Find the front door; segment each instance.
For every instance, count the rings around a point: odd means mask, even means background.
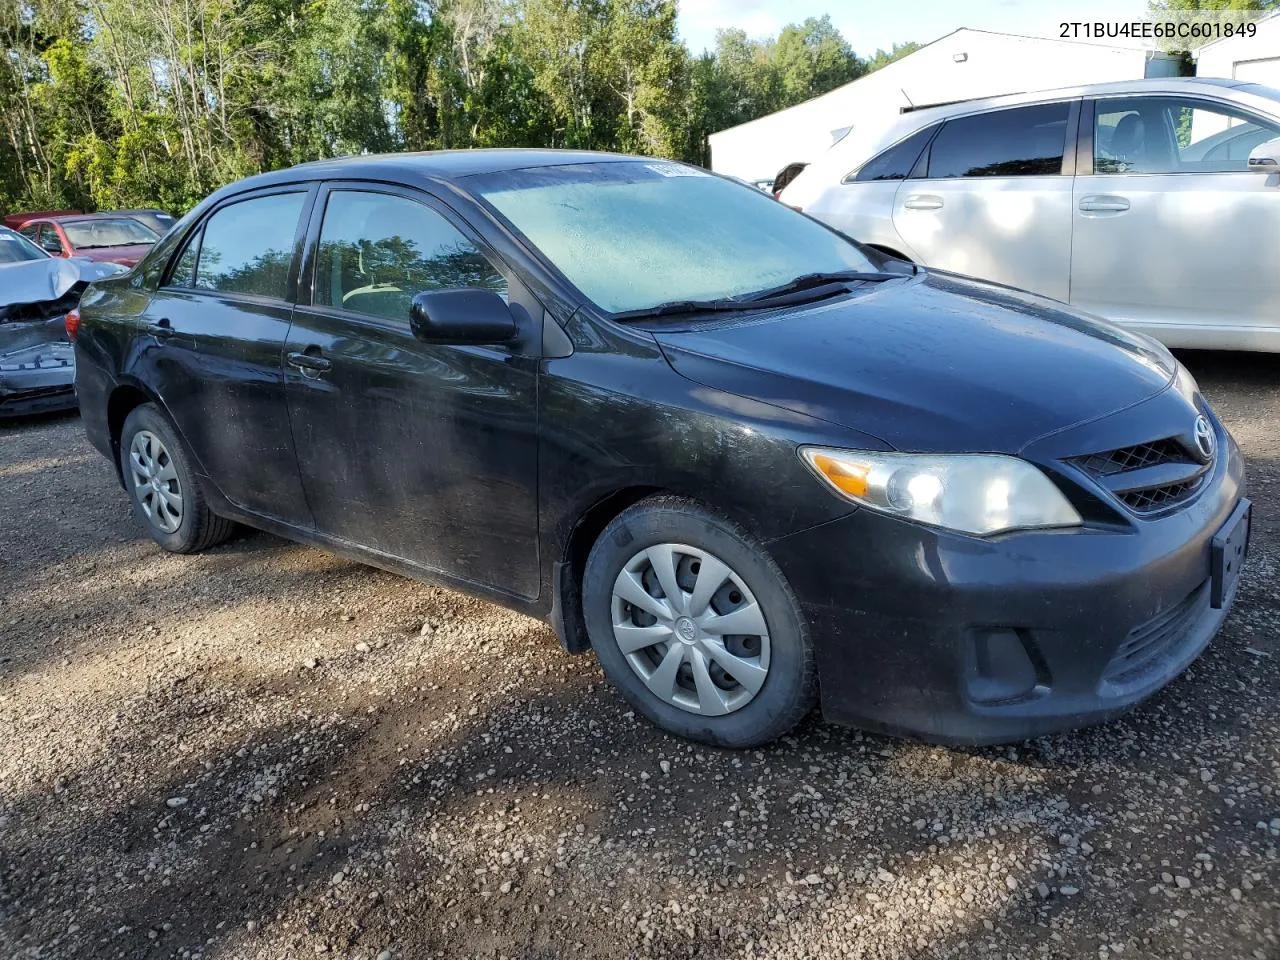
[[[1275,241],[1280,235],[1280,176],[1247,171],[1247,157],[1255,145],[1280,135],[1280,124],[1254,117],[1234,107],[1197,98],[1166,96],[1099,98],[1085,110],[1082,138],[1091,132],[1092,171],[1082,170],[1075,183],[1071,304],[1181,346],[1213,346],[1217,335],[1228,334],[1234,347],[1246,347],[1253,330],[1275,327],[1280,286],[1275,265]]]
[[[148,382],[154,384],[200,469],[237,507],[303,528],[312,526],[298,475],[292,436],[288,424],[281,357],[290,322],[295,250],[301,243],[308,192],[305,185],[252,196],[220,206],[191,235],[142,315],[145,332],[138,364]]]
[[[1065,301],[1068,297],[1071,248],[1071,175],[1077,101],[1065,101],[977,113],[946,121],[918,162],[911,178],[901,181],[894,202],[893,225],[909,249],[904,251],[926,265],[1004,283]]]
[[[498,291],[529,324],[542,313],[520,284],[452,213],[424,194],[385,187],[346,185],[327,189],[317,202],[308,241],[310,294],[301,290],[286,350],[288,404],[303,485],[320,532],[454,577],[525,598],[538,596],[537,485],[537,336],[522,337],[519,345],[476,346],[423,343],[410,332],[409,311],[413,295],[431,289],[482,287]]]

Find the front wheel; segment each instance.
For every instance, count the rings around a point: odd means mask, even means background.
[[[816,698],[816,670],[806,622],[794,593],[765,549],[738,526],[685,499],[649,498],[625,510],[606,527],[589,554],[583,585],[584,614],[592,644],[607,676],[637,710],[661,727],[680,736],[717,746],[751,747],[785,735],[812,707]]]
[[[168,552],[191,553],[206,549],[229,538],[237,528],[234,522],[218,516],[211,511],[197,483],[187,455],[175,430],[154,404],[143,404],[132,411],[126,419],[121,434],[119,451],[122,475],[136,515],[152,539]]]

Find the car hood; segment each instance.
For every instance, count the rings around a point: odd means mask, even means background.
[[[21,304],[34,304],[61,299],[78,283],[87,283],[122,272],[119,265],[95,262],[79,258],[52,258],[0,265],[0,308]]]
[[[1163,347],[1050,300],[1010,288],[934,271],[923,271],[917,277],[862,288],[852,296],[798,308],[653,331],[673,368],[693,381],[849,427],[905,451],[1015,453],[1037,438],[1130,407],[1164,390],[1172,381],[1177,365]]]
[[[118,263],[131,266],[137,263],[151,248],[153,244],[134,244],[117,246],[83,249],[76,249],[76,257],[85,258],[93,261]]]

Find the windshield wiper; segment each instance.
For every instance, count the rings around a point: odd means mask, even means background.
[[[849,271],[816,272],[799,276],[786,283],[739,298],[741,303],[757,303],[792,294],[842,283],[859,282],[881,282],[897,279],[904,279],[904,274],[873,271]]]
[[[621,321],[670,315],[701,313],[719,313],[742,308],[747,305],[737,299],[727,298],[719,299],[672,301],[645,308],[623,311],[612,314],[612,319]]]

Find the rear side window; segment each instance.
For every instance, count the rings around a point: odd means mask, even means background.
[[[917,132],[887,149],[863,165],[850,179],[856,181],[901,180],[909,177],[927,143],[938,128],[934,125]]]
[[[1056,103],[1014,108],[955,119],[945,123],[930,147],[927,177],[932,178],[1041,176],[1061,174],[1070,104]]]
[[[287,284],[293,253],[297,224],[304,205],[305,193],[297,192],[257,197],[231,204],[216,211],[205,224],[197,260],[194,287],[221,292],[245,294],[283,300],[287,298]],[[174,282],[178,282],[176,275],[183,267],[181,261],[175,271]]]
[[[328,196],[317,252],[314,303],[408,323],[411,301],[418,293],[439,289],[480,288],[492,290],[507,298],[507,283],[503,276],[467,238],[443,216],[422,203],[402,197],[372,192],[337,190]]]

